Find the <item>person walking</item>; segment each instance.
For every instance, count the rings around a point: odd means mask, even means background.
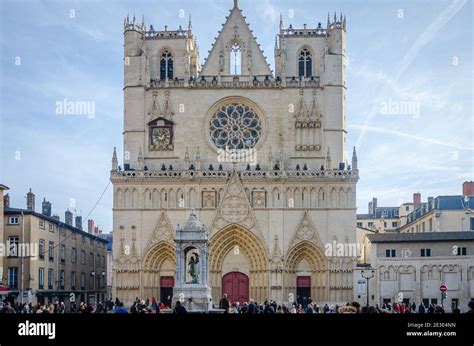
[[[227,294],[224,294],[219,303],[219,309],[224,309],[224,313],[229,313],[230,303],[227,297]]]

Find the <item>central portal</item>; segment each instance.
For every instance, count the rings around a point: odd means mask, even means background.
[[[222,281],[222,293],[227,295],[231,303],[238,301],[241,304],[249,301],[249,277],[245,274],[240,272],[234,271],[235,272],[230,272],[223,276]]]

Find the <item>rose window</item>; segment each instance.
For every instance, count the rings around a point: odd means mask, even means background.
[[[262,124],[260,118],[249,106],[239,103],[232,103],[220,107],[212,117],[210,121],[210,135],[212,140],[217,147],[221,149],[247,149],[252,148],[257,144],[260,139],[262,131]]]

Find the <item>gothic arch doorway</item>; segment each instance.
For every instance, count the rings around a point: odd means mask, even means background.
[[[227,294],[229,300],[232,303],[237,301],[241,303],[249,301],[249,278],[246,274],[239,272],[229,272],[223,276],[222,281],[222,294]]]
[[[158,300],[169,300],[170,287],[172,295],[172,287],[174,286],[176,266],[175,255],[175,248],[167,242],[161,241],[150,248],[146,253],[142,262],[141,281],[141,295],[142,299],[150,299],[154,297]],[[165,287],[165,291],[161,289]]]
[[[304,241],[295,245],[290,249],[286,259],[286,266],[287,273],[285,282],[286,296],[291,297],[292,294],[295,302],[299,293],[304,296],[309,293],[309,297],[314,301],[326,301],[327,297],[326,288],[327,284],[326,271],[326,259],[321,248],[312,242]]]
[[[248,271],[248,282],[249,291],[248,298],[263,301],[268,298],[268,255],[266,249],[258,237],[246,229],[238,225],[233,224],[218,231],[210,240],[210,284],[212,288],[212,292],[213,300],[218,302],[223,294],[223,277],[226,269],[224,263],[230,253],[236,256],[244,256],[248,266],[242,266],[242,269],[232,271],[244,272]]]

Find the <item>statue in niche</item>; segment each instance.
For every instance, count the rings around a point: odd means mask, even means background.
[[[198,283],[198,278],[197,265],[199,262],[199,256],[196,252],[192,254],[191,255],[189,262],[188,261],[189,268],[188,272],[191,277],[191,282],[189,283],[196,284]]]

